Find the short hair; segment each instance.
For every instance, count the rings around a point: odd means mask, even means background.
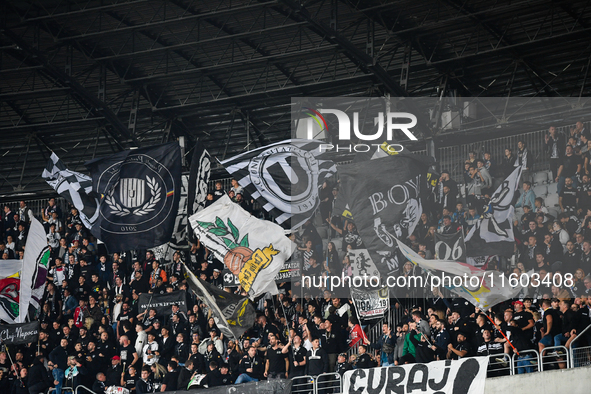
[[[211,368],[215,368],[214,369],[218,367],[218,366],[217,362],[213,361],[212,360],[209,364],[210,369]]]
[[[169,365],[172,369],[176,369],[178,367],[178,363],[176,361],[172,360],[168,362],[168,367]]]
[[[531,187],[531,182],[529,181],[525,181],[522,183],[528,186]]]

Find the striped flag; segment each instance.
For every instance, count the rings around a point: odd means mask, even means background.
[[[86,227],[89,229],[94,225],[98,217],[99,213],[98,207],[99,203],[98,199],[90,195],[92,191],[92,179],[88,176],[68,169],[55,153],[52,154],[42,174],[42,176],[51,187],[61,196],[76,207],[80,213],[80,217]]]
[[[296,229],[312,216],[319,204],[318,191],[324,181],[336,173],[336,165],[330,160],[324,160],[320,149],[323,142],[315,140],[290,139],[253,150],[221,162],[244,189],[252,197],[282,225]]]

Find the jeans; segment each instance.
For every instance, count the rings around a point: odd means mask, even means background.
[[[245,383],[252,382],[258,382],[259,380],[255,378],[250,377],[248,374],[244,373],[239,375],[235,382],[235,384]]]
[[[530,360],[534,360],[534,359],[533,355],[519,355],[517,361],[517,373],[520,374],[528,373],[532,373],[534,372],[534,368],[530,362]]]
[[[554,346],[561,346],[565,344],[569,340],[561,333],[554,337]]]

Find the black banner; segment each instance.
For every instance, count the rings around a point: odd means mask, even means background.
[[[435,254],[437,259],[442,260],[449,260],[466,262],[466,247],[462,231],[459,231],[454,234],[445,235],[443,234],[435,233]]]
[[[12,345],[32,343],[38,341],[39,327],[39,321],[34,321],[32,322],[19,324],[3,325],[0,326],[0,341],[6,345]]]
[[[112,156],[91,161],[85,164],[91,172],[94,191],[100,195],[100,213],[96,223],[91,230],[94,236],[104,242],[110,252],[134,249],[148,249],[168,242],[171,238],[177,213],[181,191],[181,157],[180,148],[177,142],[163,145],[121,152]]]
[[[161,294],[154,294],[142,293],[139,297],[139,312],[141,313],[150,308],[155,308],[158,315],[163,316],[173,313],[171,308],[173,304],[177,304],[182,312],[187,313],[186,293],[180,290],[169,293]]]
[[[430,157],[411,154],[401,154],[345,165],[339,168],[341,183],[340,193],[349,206],[359,233],[374,262],[381,273],[388,274],[399,269],[396,238],[404,240],[413,232],[423,211],[423,201],[427,193],[427,170],[432,161]]]

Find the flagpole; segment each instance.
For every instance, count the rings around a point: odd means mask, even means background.
[[[484,313],[493,325],[502,335],[504,338],[509,344],[518,356],[520,356],[519,352],[517,350],[502,331],[499,326],[497,326],[488,314]],[[484,309],[483,307],[482,309]]]

